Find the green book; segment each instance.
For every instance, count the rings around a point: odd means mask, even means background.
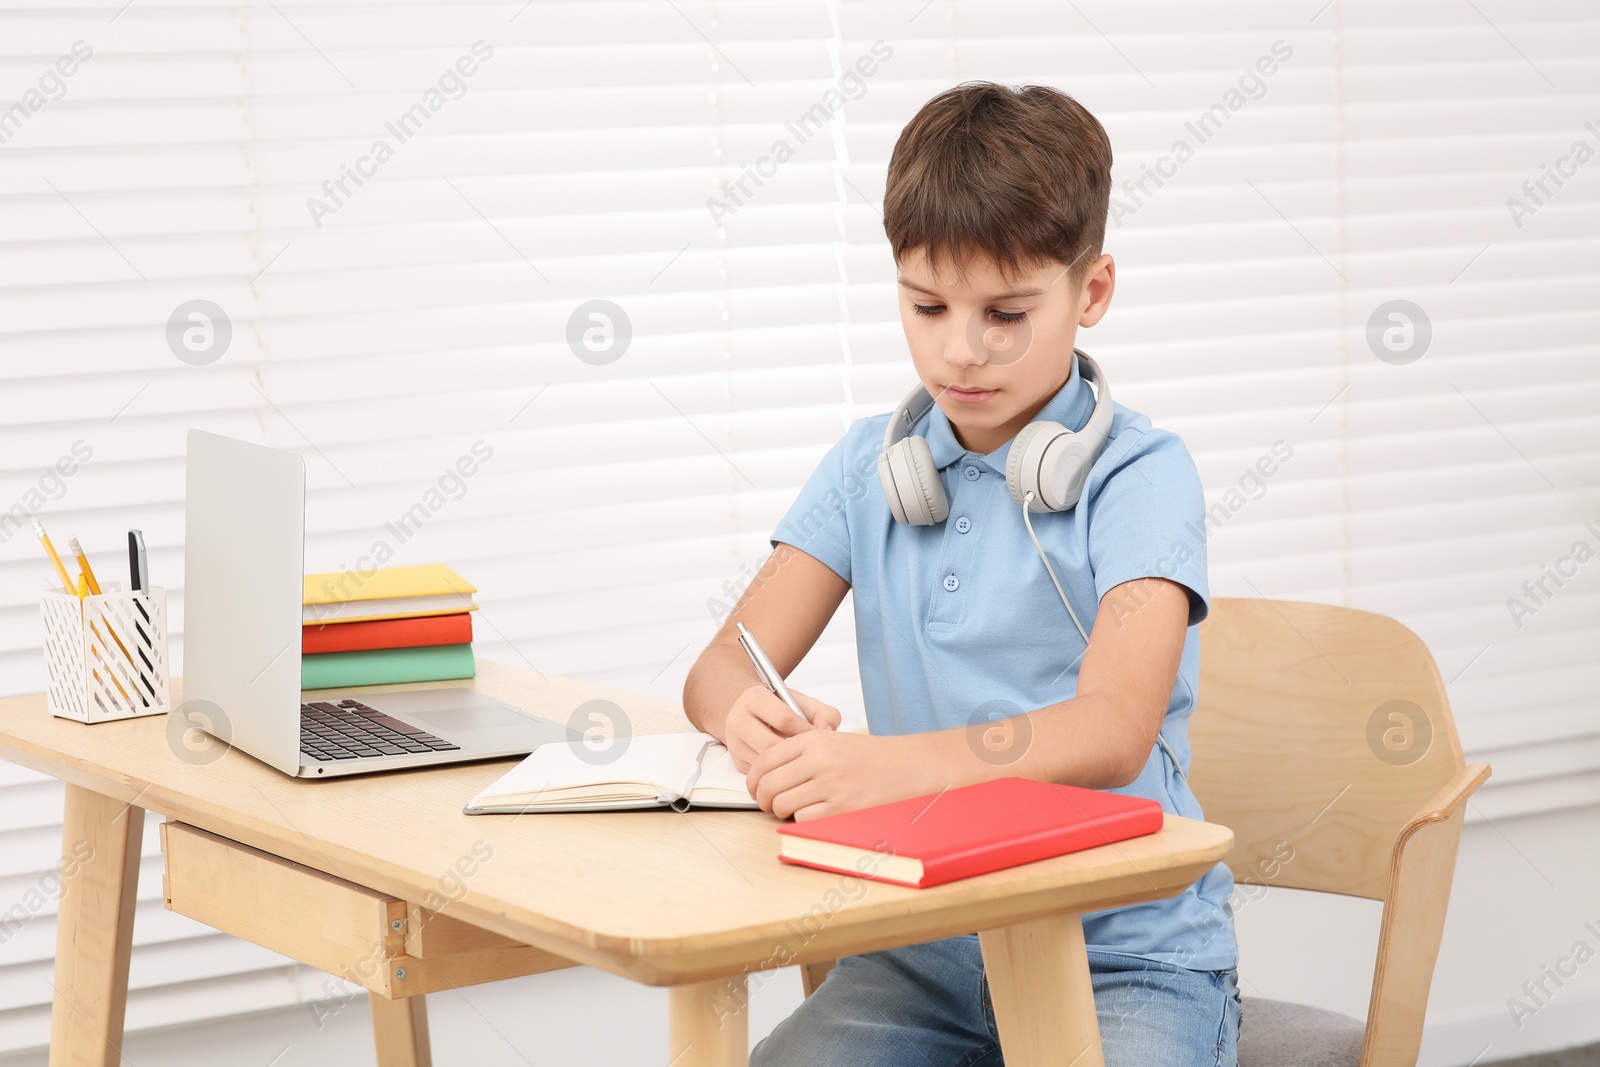
[[[458,644],[336,652],[302,655],[302,689],[315,689],[470,678],[476,673],[471,643]]]

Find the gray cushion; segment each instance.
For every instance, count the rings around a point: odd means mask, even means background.
[[[1364,1023],[1339,1013],[1304,1005],[1247,997],[1242,1002],[1238,1060],[1239,1067],[1358,1067],[1364,1035]]]

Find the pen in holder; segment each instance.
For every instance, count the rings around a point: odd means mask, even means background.
[[[134,591],[111,590],[84,597],[49,591],[41,595],[41,612],[44,624],[44,656],[48,673],[47,704],[52,715],[90,723],[162,713],[169,711],[170,682],[164,588]]]

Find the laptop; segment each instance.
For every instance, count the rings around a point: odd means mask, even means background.
[[[301,692],[301,643],[304,560],[305,466],[302,456],[193,429],[187,437],[183,698],[196,712],[188,717],[218,739],[287,774],[311,779],[524,755],[545,742],[568,740],[566,727],[474,690],[458,687],[325,695],[307,702]]]

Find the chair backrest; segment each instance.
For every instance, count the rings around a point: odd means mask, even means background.
[[[1201,628],[1201,670],[1197,705],[1189,726],[1192,754],[1190,780],[1208,820],[1232,828],[1237,842],[1227,861],[1238,884],[1295,887],[1385,900],[1399,833],[1465,765],[1443,684],[1430,653],[1414,633],[1388,617],[1343,607],[1296,602],[1218,598]]]

